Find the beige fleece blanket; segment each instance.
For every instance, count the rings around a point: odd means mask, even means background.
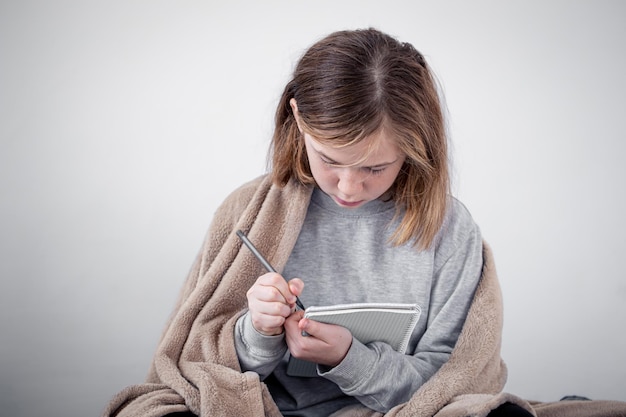
[[[188,410],[199,416],[281,416],[266,387],[254,372],[241,372],[234,346],[234,324],[246,306],[246,291],[264,271],[256,258],[243,246],[234,231],[242,229],[279,271],[283,268],[299,234],[311,194],[311,188],[292,183],[283,188],[272,186],[268,177],[261,177],[235,190],[217,210],[203,245],[184,285],[159,343],[145,383],[128,387],[114,396],[103,411],[102,416],[139,417],[160,417],[169,413]],[[557,416],[552,409],[543,414],[542,404],[532,404],[513,395],[501,393],[506,379],[506,368],[500,357],[500,347],[502,323],[502,300],[491,251],[485,243],[484,248],[485,263],[482,277],[461,335],[447,363],[405,403],[389,411],[385,416],[440,417],[485,416],[489,411],[506,401],[514,402],[543,417]],[[335,413],[337,417],[370,417],[383,415],[361,407],[352,407]],[[586,414],[566,414],[578,417]]]

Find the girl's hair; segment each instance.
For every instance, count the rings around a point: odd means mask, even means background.
[[[435,80],[423,56],[410,43],[403,43],[375,29],[335,32],[317,42],[305,52],[295,68],[292,80],[285,87],[275,115],[275,129],[270,150],[271,174],[274,183],[282,187],[292,178],[305,185],[315,184],[309,165],[303,139],[297,125],[290,103],[291,98],[295,98],[302,128],[317,140],[327,145],[340,147],[355,143],[384,128],[391,134],[406,159],[394,183],[385,195],[396,202],[396,217],[403,215],[392,237],[393,244],[399,245],[412,241],[422,249],[430,247],[443,222],[449,190],[447,143],[445,123]]]

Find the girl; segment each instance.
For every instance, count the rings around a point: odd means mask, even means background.
[[[303,55],[283,93],[276,114],[269,173],[236,189],[218,209],[156,352],[147,382],[126,389],[113,399],[103,415],[158,417],[166,415],[238,416],[279,415],[318,416],[433,416],[445,408],[445,416],[486,415],[529,415],[530,404],[513,396],[500,394],[507,372],[500,358],[502,315],[500,292],[488,246],[484,245],[479,229],[464,206],[449,194],[447,141],[441,105],[433,76],[423,56],[412,46],[373,29],[336,32],[317,42]],[[366,302],[417,303],[422,311],[405,353],[396,352],[384,342],[360,343],[347,329],[306,319],[294,308],[298,296],[306,306]],[[280,273],[263,273],[261,265],[234,233],[241,228]],[[291,356],[317,363],[314,377],[293,376],[288,367]]]
[[[272,272],[261,276],[247,293],[249,311],[237,321],[236,348],[243,369],[257,372],[267,383],[283,414],[324,416],[348,404],[359,402],[382,413],[405,401],[444,363],[454,346],[480,276],[482,264],[482,244],[479,230],[461,204],[449,196],[445,125],[435,83],[423,56],[409,44],[403,44],[375,30],[333,33],[310,48],[301,59],[283,93],[276,116],[271,175],[275,184],[284,185],[292,180],[314,188],[305,219],[294,248],[281,275]],[[362,302],[418,303],[423,314],[412,336],[407,354],[399,354],[382,342],[365,346],[354,340],[345,328],[302,319],[302,312],[293,313],[295,296],[300,296],[306,306]],[[287,350],[295,357],[319,363],[318,378],[293,378],[286,374]],[[304,330],[312,337],[301,337]],[[299,277],[288,282],[284,277]]]
[[[237,322],[235,338],[238,357],[243,371],[255,371],[266,382],[283,415],[323,416],[355,403],[383,413],[406,401],[446,362],[456,343],[481,274],[483,262],[481,233],[464,206],[449,195],[447,140],[441,107],[434,79],[422,55],[412,47],[375,30],[339,31],[319,41],[304,54],[282,95],[276,116],[271,176],[278,187],[293,181],[313,189],[302,228],[281,274],[269,272],[259,277],[247,293],[248,310]],[[423,312],[404,355],[382,342],[363,345],[344,328],[303,319],[303,312],[294,310],[295,296],[300,296],[306,306],[364,302],[417,303]],[[318,363],[316,378],[292,377],[287,370],[289,355]]]

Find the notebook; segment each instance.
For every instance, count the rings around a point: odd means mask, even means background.
[[[405,353],[412,333],[419,319],[421,312],[420,307],[416,304],[380,303],[354,303],[329,306],[311,306],[305,310],[305,317],[321,322],[340,325],[350,330],[354,338],[365,344],[375,341],[381,341],[387,343],[395,350],[401,353]],[[287,371],[287,375],[304,377],[317,376],[316,364],[308,361],[290,357]]]

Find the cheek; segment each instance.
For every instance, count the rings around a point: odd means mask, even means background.
[[[336,176],[333,171],[324,166],[316,165],[318,166],[311,166],[311,170],[313,175],[315,179],[318,184],[329,184],[334,181]]]
[[[324,164],[318,161],[314,163],[310,163],[311,172],[315,180],[320,187],[328,189],[334,185],[337,181],[337,176],[334,170],[328,167]]]

